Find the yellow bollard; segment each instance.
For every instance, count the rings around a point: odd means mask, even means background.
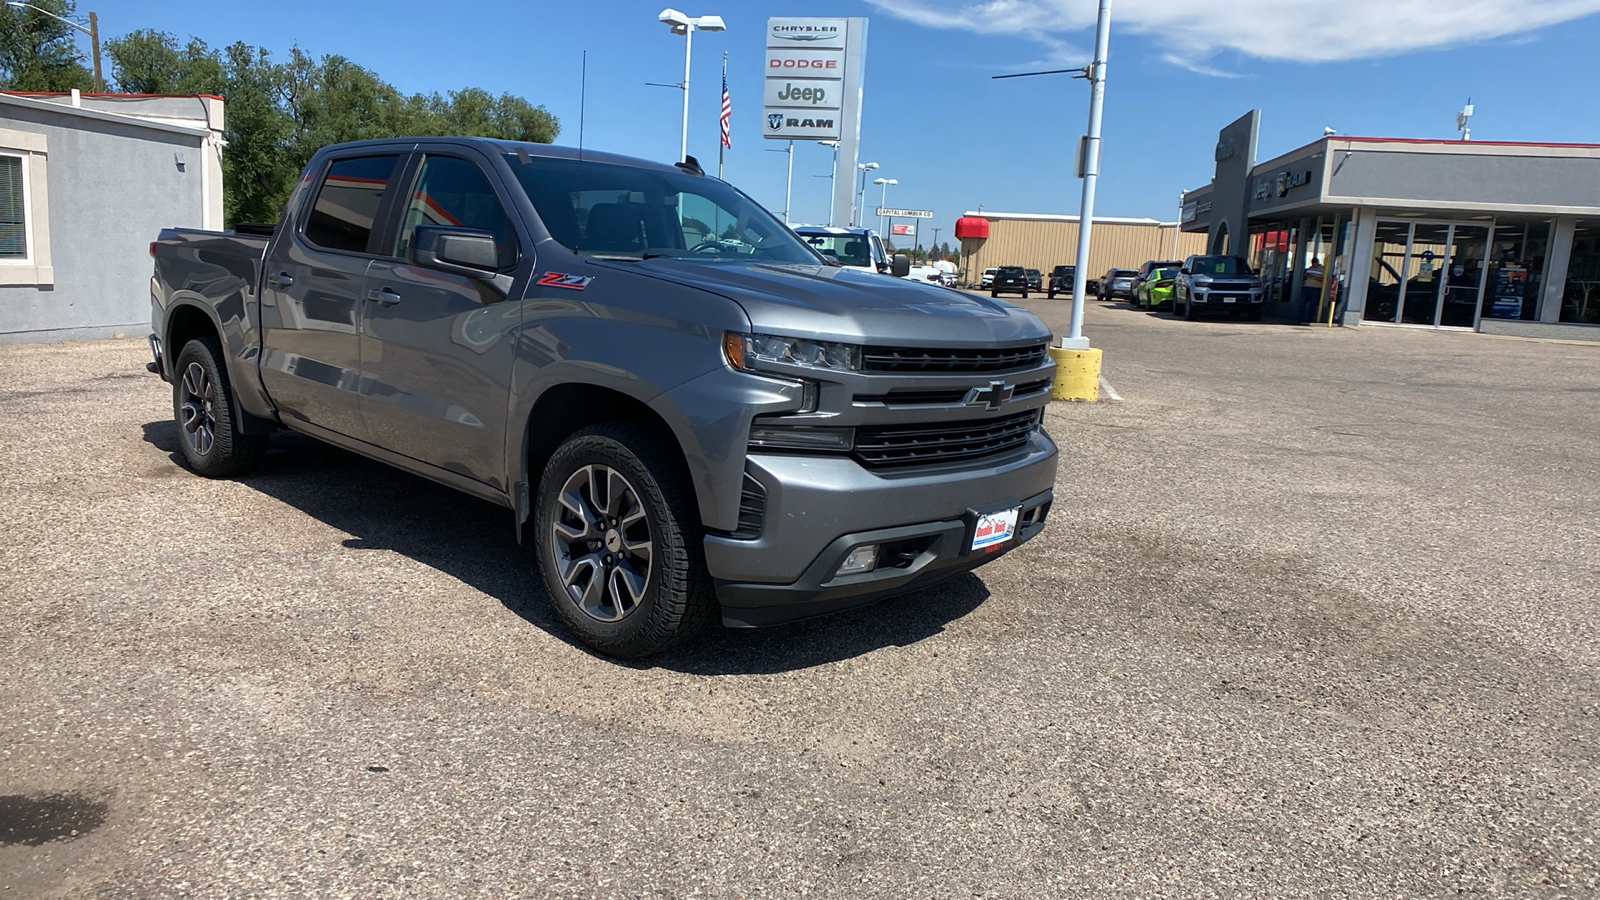
[[[1048,350],[1057,365],[1052,392],[1052,400],[1098,401],[1102,354],[1101,349],[1067,349],[1052,347]]]

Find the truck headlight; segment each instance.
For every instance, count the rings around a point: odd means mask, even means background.
[[[723,349],[728,362],[735,368],[748,371],[754,369],[754,362],[761,361],[841,371],[857,371],[861,369],[862,348],[857,345],[764,334],[744,334],[728,332],[724,334]]]

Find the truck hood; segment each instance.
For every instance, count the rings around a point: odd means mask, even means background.
[[[659,257],[640,264],[667,281],[721,295],[742,306],[757,332],[807,336],[853,343],[935,347],[1014,343],[1050,339],[1052,331],[1032,312],[1005,302],[937,286],[854,269],[802,264],[704,263]]]

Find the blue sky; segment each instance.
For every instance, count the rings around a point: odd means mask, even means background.
[[[1578,0],[1121,0],[1115,5],[1104,123],[1105,147],[1097,213],[1174,219],[1179,192],[1208,181],[1216,130],[1252,107],[1263,109],[1262,160],[1316,139],[1325,125],[1355,136],[1454,137],[1454,114],[1470,95],[1476,107],[1473,139],[1599,143],[1600,1]],[[1081,185],[1071,174],[1074,140],[1086,127],[1088,87],[1065,76],[992,81],[992,74],[1082,64],[1093,37],[1093,0],[1003,0],[979,4],[923,0],[901,2],[686,0],[676,6],[691,15],[721,14],[730,30],[695,36],[689,152],[710,165],[716,154],[721,55],[727,50],[735,117],[725,176],[774,211],[783,207],[785,157],[759,136],[764,23],[772,15],[856,15],[870,18],[861,152],[900,184],[889,189],[889,205],[933,208],[942,241],[965,209],[1075,214]],[[585,145],[665,161],[677,153],[681,111],[679,91],[644,85],[681,78],[684,44],[655,19],[667,2],[455,2],[326,0],[320,2],[174,3],[167,0],[80,0],[80,12],[96,9],[105,38],[145,26],[222,45],[239,39],[282,53],[297,42],[307,53],[346,55],[409,93],[473,86],[525,96],[561,118],[563,145],[578,141],[580,55],[589,51]],[[821,223],[827,216],[830,150],[797,143],[794,164],[794,220]],[[869,185],[867,207],[876,206],[880,190]]]

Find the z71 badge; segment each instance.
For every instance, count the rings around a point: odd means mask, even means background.
[[[582,291],[594,280],[593,276],[574,275],[551,271],[543,274],[536,284],[543,286],[549,286]]]

